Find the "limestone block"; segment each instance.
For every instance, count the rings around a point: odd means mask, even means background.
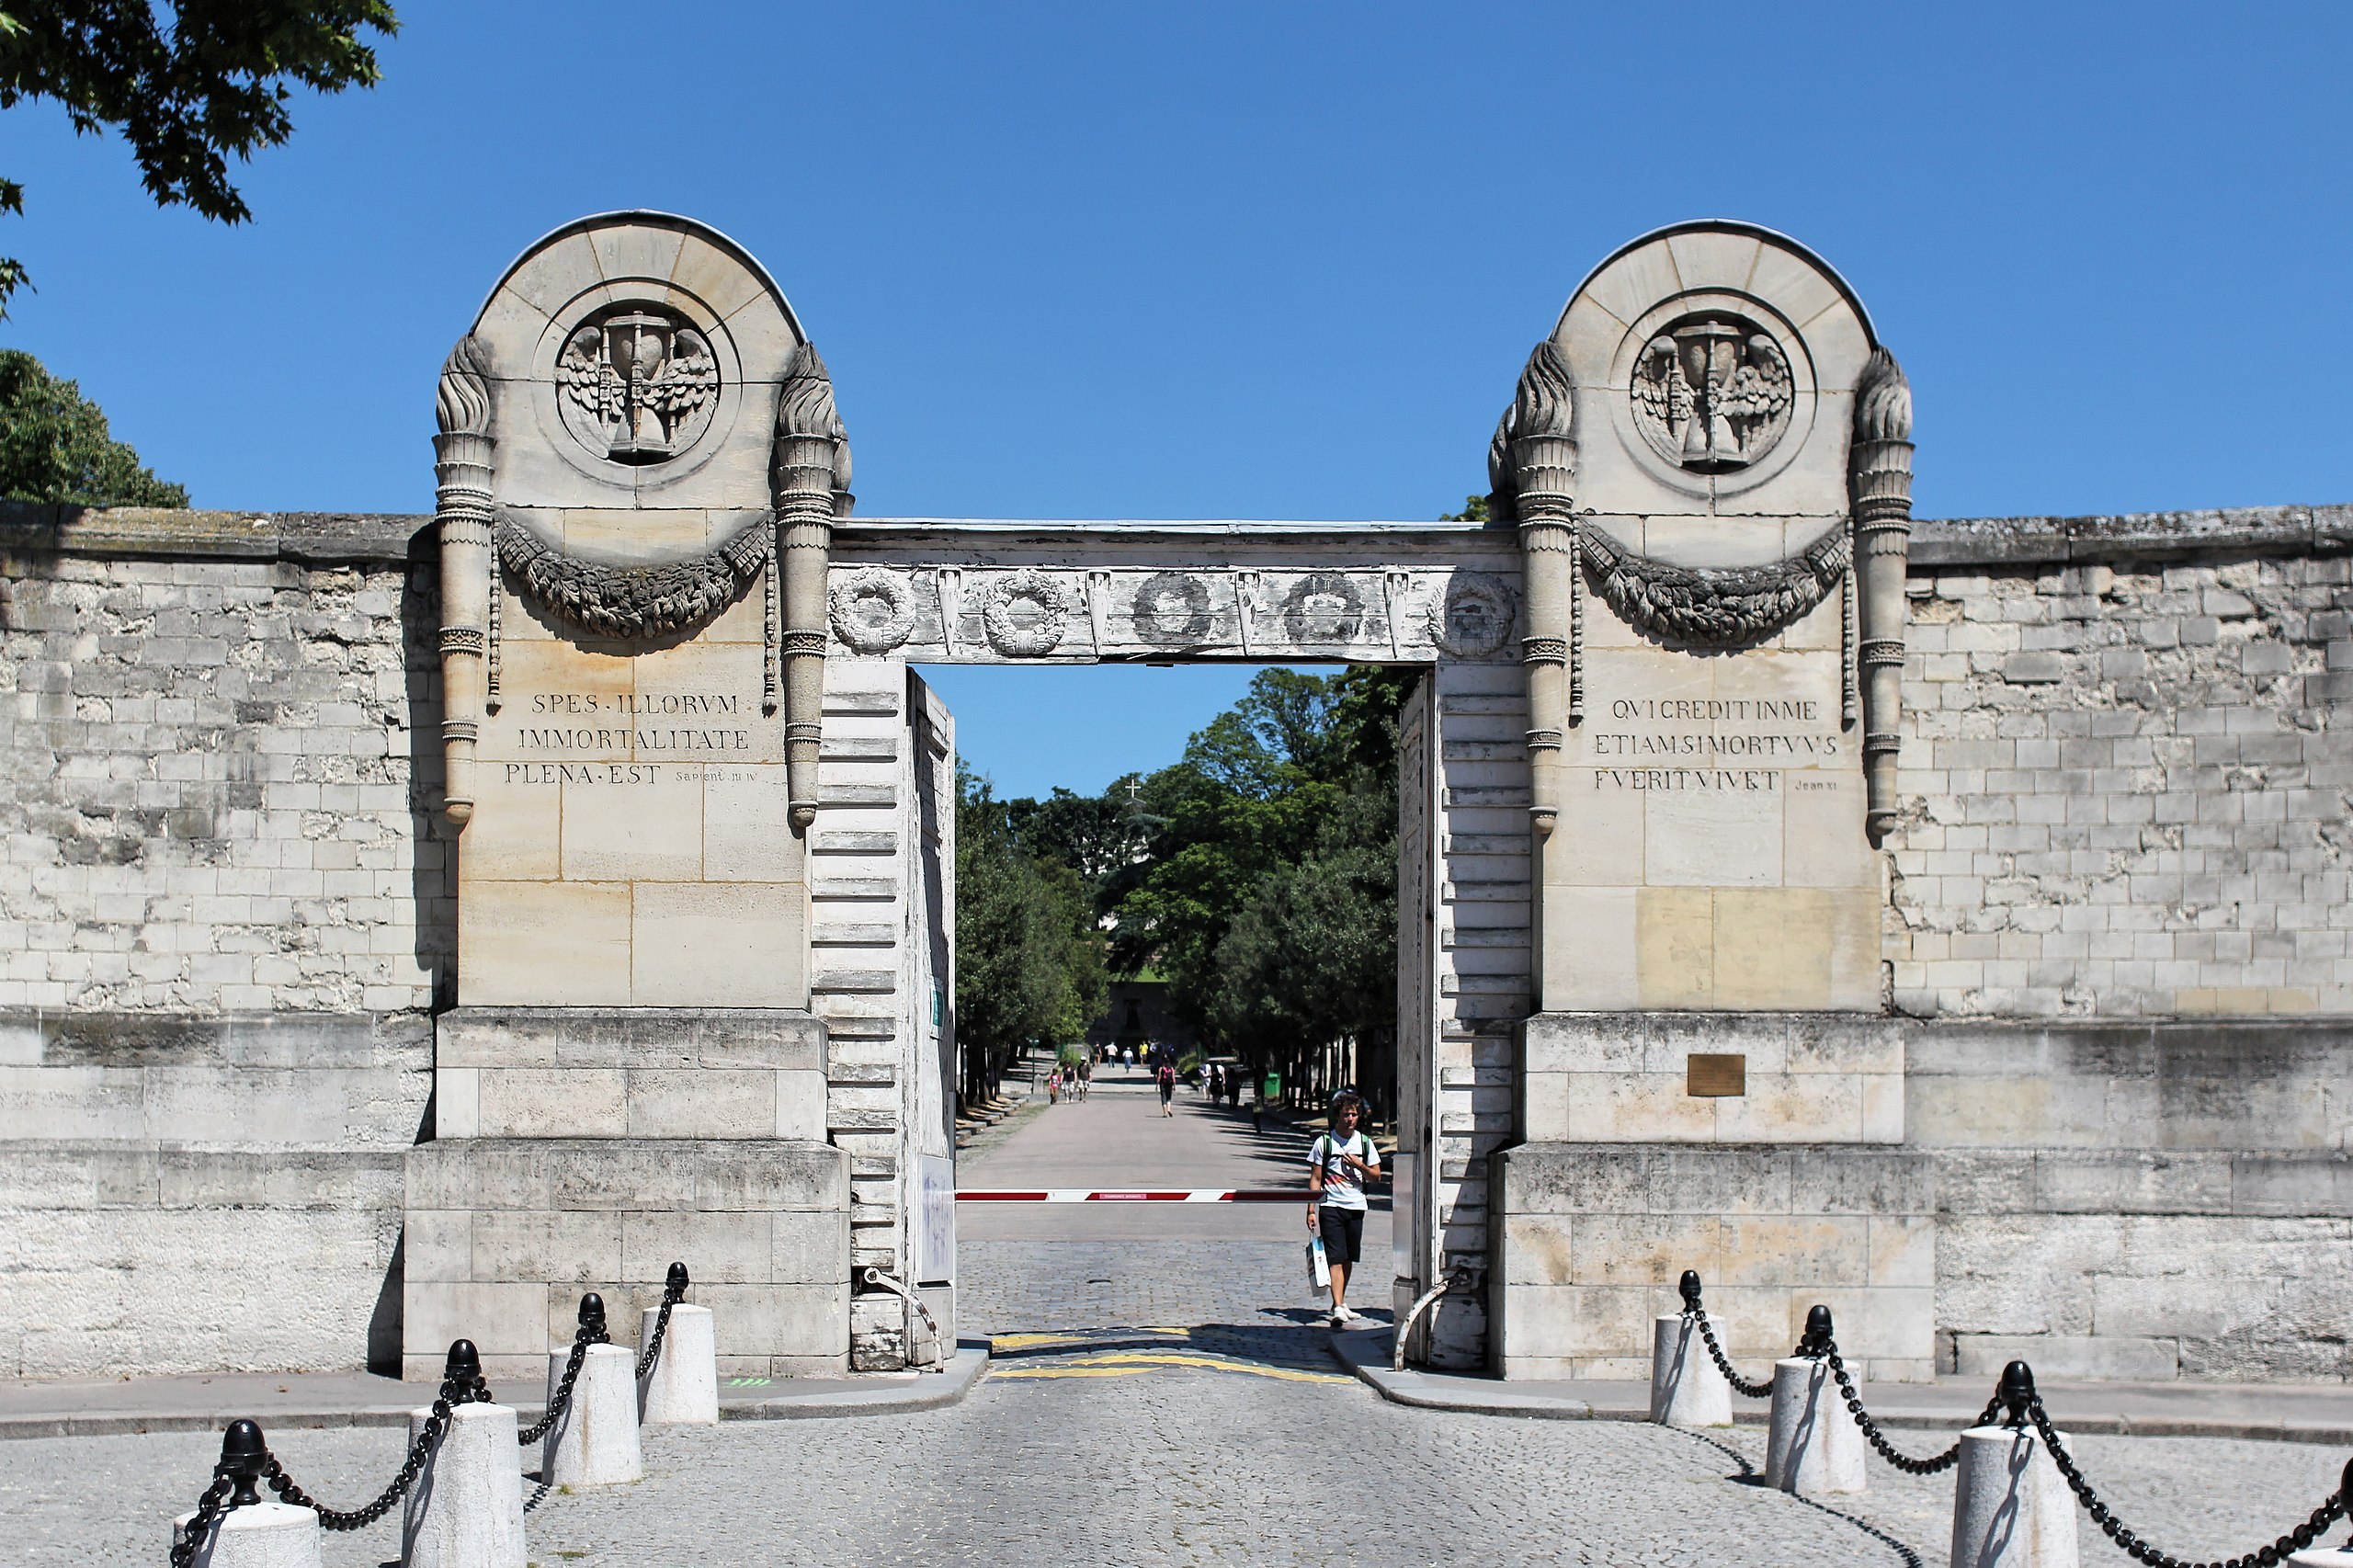
[[[1697,1428],[1729,1426],[1732,1423],[1732,1389],[1709,1354],[1696,1321],[1675,1312],[1655,1318],[1651,1370],[1650,1420],[1662,1425]]]
[[[621,1346],[599,1344],[587,1348],[568,1405],[544,1438],[541,1480],[546,1485],[581,1487],[623,1483],[642,1479],[643,1469],[639,1437],[638,1403],[633,1354]],[[569,1360],[570,1347],[547,1353],[547,1391],[551,1401]]]
[[[623,1074],[608,1069],[479,1069],[477,1078],[476,1136],[493,1138],[620,1137],[628,1133],[631,1107]]]
[[[526,1548],[517,1414],[511,1406],[473,1402],[453,1408],[447,1430],[403,1502],[402,1551],[404,1568],[524,1568]],[[431,1412],[422,1409],[411,1412],[408,1436],[413,1446]]]
[[[699,1284],[767,1282],[771,1278],[772,1244],[771,1227],[774,1221],[824,1220],[829,1216],[730,1210],[708,1212],[631,1212],[619,1215],[621,1242],[620,1268],[607,1278],[634,1281],[663,1280],[671,1260],[689,1260],[692,1276]]]
[[[631,1002],[631,890],[628,884],[500,881],[468,878],[460,903],[460,999],[469,1006],[531,1005],[624,1006]]]
[[[717,1424],[719,1412],[713,1315],[710,1308],[681,1302],[673,1309],[658,1355],[639,1387],[641,1425]],[[660,1308],[650,1304],[642,1310],[638,1353],[642,1356],[654,1333]]]
[[[1977,1426],[1962,1433],[1956,1473],[1950,1560],[1954,1568],[2075,1568],[2078,1561],[2077,1503],[2039,1435],[2032,1430]]]
[[[604,1212],[513,1210],[476,1210],[472,1216],[472,1250],[467,1279],[520,1278],[589,1287],[619,1278],[623,1254],[620,1216]]]
[[[1866,1488],[1866,1441],[1838,1392],[1826,1359],[1788,1358],[1775,1363],[1765,1483],[1789,1493],[1806,1496],[1858,1493]]]
[[[626,1085],[625,1133],[632,1138],[761,1138],[776,1136],[778,1074],[768,1071],[699,1067],[686,1070],[650,1069],[630,1070],[623,1075]]]
[[[190,1560],[193,1568],[320,1568],[322,1530],[314,1511],[270,1500],[233,1509],[220,1518],[199,1545]],[[174,1522],[173,1543],[176,1547],[188,1537],[196,1515],[192,1512],[176,1517]]]
[[[808,999],[804,936],[807,926],[806,895],[800,887],[785,883],[635,882],[631,951],[630,999],[641,1006],[806,1007]]]

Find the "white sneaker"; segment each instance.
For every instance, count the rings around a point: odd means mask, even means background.
[[[1353,1324],[1364,1321],[1362,1314],[1343,1306],[1334,1313],[1335,1319],[1347,1323]]]

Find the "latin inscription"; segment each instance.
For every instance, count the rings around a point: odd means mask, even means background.
[[[509,784],[608,787],[654,784],[699,777],[702,759],[750,758],[756,735],[749,722],[750,705],[739,695],[724,693],[603,693],[558,691],[534,693],[513,699],[519,720],[511,733],[514,751],[550,755],[547,761],[511,761],[503,765]],[[628,761],[581,760],[582,754],[608,756],[626,753]]]
[[[1610,702],[1609,718],[1624,728],[1597,731],[1588,737],[1595,789],[1665,792],[1775,792],[1783,789],[1782,770],[1836,764],[1845,752],[1840,734],[1824,720],[1821,702],[1813,699],[1626,698]],[[1800,788],[1830,787],[1801,780]]]

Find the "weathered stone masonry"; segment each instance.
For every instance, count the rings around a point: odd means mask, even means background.
[[[2353,1183],[2347,1174],[2353,951],[2343,857],[2353,770],[2345,717],[2353,697],[2353,508],[2131,518],[1922,523],[1913,548],[1902,821],[1891,837],[1889,999],[1906,1048],[1906,1142],[1884,1154],[1905,1211],[1935,1210],[1934,1309],[1942,1361],[1972,1369],[2029,1342],[2039,1367],[2113,1374],[2346,1377]],[[425,518],[12,510],[5,517],[6,868],[0,869],[0,1367],[19,1374],[344,1366],[396,1352],[402,1154],[426,1122],[433,1008],[448,1002],[455,915],[438,801],[434,560]],[[240,1257],[279,1257],[265,1298]]]

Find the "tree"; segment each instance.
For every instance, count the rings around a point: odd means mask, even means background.
[[[1033,1040],[1054,1044],[1079,1038],[1108,1000],[1102,947],[1092,903],[1075,868],[1026,850],[1012,829],[1009,803],[995,800],[987,781],[960,767],[957,833],[957,1032],[962,1057],[962,1093],[969,1101],[992,1096],[1017,1052]]]
[[[1131,974],[1149,963],[1168,978],[1170,1005],[1211,1042],[1298,1082],[1303,1067],[1340,1040],[1355,1040],[1370,1083],[1393,1036],[1396,949],[1396,714],[1417,673],[1361,666],[1325,678],[1277,668],[1259,672],[1245,699],[1193,737],[1181,762],[1143,780],[1142,803],[1154,825],[1114,915],[1113,967]]]
[[[0,14],[0,109],[31,98],[62,103],[77,133],[119,130],[129,141],[145,187],[160,206],[184,202],[210,220],[236,224],[252,215],[229,176],[228,157],[247,160],[256,149],[282,145],[290,136],[290,82],[324,93],[374,85],[381,77],[374,51],[358,36],[364,28],[391,37],[398,22],[389,0],[178,0],[167,6],[147,0],[6,0]],[[20,261],[0,257],[0,316],[15,290],[28,280]],[[23,212],[22,185],[0,178],[0,214]]]
[[[76,381],[52,377],[35,357],[18,350],[0,350],[0,496],[8,500],[99,506],[187,506],[189,498],[184,486],[161,480],[142,464],[133,448],[112,438],[104,412],[81,395]]]

